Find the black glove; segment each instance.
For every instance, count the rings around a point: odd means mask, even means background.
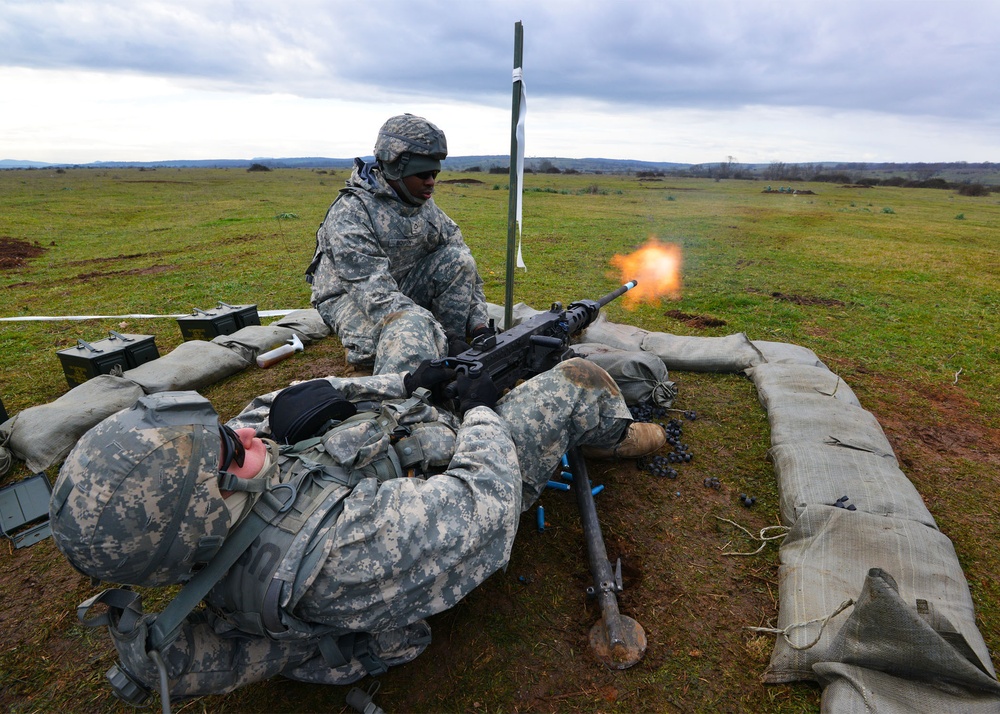
[[[448,345],[448,357],[454,357],[470,349],[471,347],[468,343],[458,338],[450,338]]]
[[[497,333],[493,325],[487,324],[485,325],[481,325],[477,327],[472,331],[471,336],[474,339],[483,336],[491,336]]]
[[[500,394],[491,377],[485,373],[473,378],[465,373],[459,373],[456,384],[458,396],[459,411],[462,416],[469,410],[477,406],[485,406],[491,409],[495,409]]]
[[[412,374],[407,374],[404,378],[404,387],[409,397],[415,390],[422,387],[429,389],[434,393],[439,392],[442,386],[455,379],[456,370],[440,365],[435,365],[432,360],[424,360]]]

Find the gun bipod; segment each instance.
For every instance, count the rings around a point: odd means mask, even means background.
[[[568,453],[570,470],[572,474],[586,542],[589,562],[594,585],[588,589],[597,599],[603,616],[591,629],[589,638],[592,651],[607,666],[614,669],[625,669],[639,662],[645,653],[647,642],[643,628],[637,621],[620,613],[616,595],[621,589],[620,563],[616,574],[608,558],[599,522],[584,458],[578,448],[573,448]]]

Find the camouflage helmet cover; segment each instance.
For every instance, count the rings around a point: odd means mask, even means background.
[[[76,444],[61,468],[49,507],[54,542],[75,567],[91,577],[122,584],[156,586],[186,582],[198,567],[212,559],[228,533],[231,518],[218,486],[221,437],[218,416],[208,401],[194,392],[161,392],[140,398],[131,408],[115,413],[86,433]]]
[[[398,179],[402,170],[401,161],[406,155],[413,154],[430,157],[439,160],[445,159],[448,153],[445,135],[437,126],[423,118],[408,113],[392,117],[385,122],[379,131],[374,150],[374,155],[389,178]]]

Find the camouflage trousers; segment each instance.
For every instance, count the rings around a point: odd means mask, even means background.
[[[632,417],[619,388],[607,372],[595,364],[580,358],[574,358],[566,361],[514,388],[500,400],[496,410],[508,424],[517,453],[522,481],[522,512],[534,504],[561,461],[561,457],[571,448],[580,445],[610,446],[618,442],[631,422]]]
[[[373,321],[364,309],[365,296],[352,291],[317,304],[317,310],[345,346],[348,364],[372,366],[375,374],[411,372],[424,360],[446,356],[449,338],[465,339],[476,286],[476,265],[470,254],[455,247],[447,246],[430,254],[416,265],[399,283],[399,291],[415,304],[390,314],[378,322]]]

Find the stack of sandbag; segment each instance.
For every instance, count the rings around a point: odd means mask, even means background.
[[[852,389],[808,348],[785,343],[749,340],[743,333],[719,337],[676,336],[613,323],[601,315],[580,337],[582,342],[602,344],[629,354],[653,353],[671,370],[744,373],[754,382],[760,402],[768,413],[772,446],[768,454],[777,475],[781,521],[791,529],[780,547],[779,601],[776,644],[763,679],[767,682],[815,681],[823,686],[823,713],[1000,712],[1000,689],[988,650],[976,624],[972,598],[951,541],[939,531],[917,490],[900,469],[891,446],[876,418],[863,408]]]
[[[287,341],[295,334],[305,345],[330,335],[330,331],[315,309],[294,311],[268,326],[250,325],[230,335],[219,336],[211,341],[191,340],[184,342],[167,354],[117,375],[99,375],[73,388],[52,403],[27,408],[0,425],[0,444],[34,472],[42,471],[62,461],[76,442],[85,432],[111,414],[131,406],[142,395],[164,391],[198,390],[245,369],[253,363],[257,355]]]

